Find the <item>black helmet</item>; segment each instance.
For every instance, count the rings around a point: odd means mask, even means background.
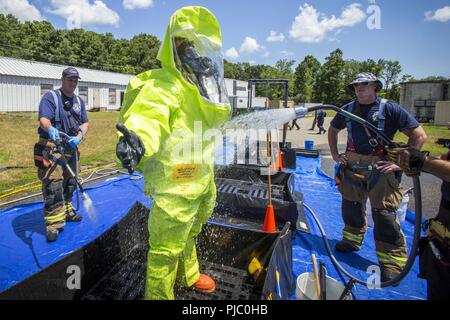
[[[347,89],[351,92],[355,92],[353,85],[358,83],[371,82],[375,82],[378,84],[377,89],[377,91],[380,91],[383,87],[383,85],[381,81],[373,74],[369,72],[363,72],[365,73],[361,73],[357,74],[353,81],[347,86]]]

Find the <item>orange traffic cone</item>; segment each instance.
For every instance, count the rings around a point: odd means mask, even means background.
[[[283,164],[283,152],[281,150],[277,150],[280,152],[278,152],[277,161],[278,167],[283,171],[287,170],[286,169]]]
[[[270,204],[267,206],[266,213],[263,227],[263,231],[266,232],[276,232],[277,230],[275,220],[275,215],[273,206]]]
[[[282,159],[282,152],[279,150],[278,149],[276,162],[273,163],[271,167],[272,169],[273,170],[277,172],[280,170],[285,171],[286,168],[284,167]]]

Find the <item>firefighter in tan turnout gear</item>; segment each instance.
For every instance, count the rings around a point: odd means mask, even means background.
[[[339,190],[342,195],[342,215],[344,223],[343,238],[336,245],[336,250],[344,252],[356,251],[361,248],[367,227],[366,210],[366,200],[370,200],[374,225],[374,233],[377,257],[381,268],[381,281],[387,281],[395,277],[405,265],[407,258],[407,250],[405,238],[396,215],[403,196],[400,184],[401,170],[394,162],[389,161],[384,154],[382,143],[378,137],[358,123],[352,122],[338,113],[331,122],[328,133],[328,138],[331,154],[334,160],[339,166],[336,178]],[[419,150],[426,140],[426,134],[414,117],[396,103],[381,98],[377,94],[382,88],[382,83],[376,76],[370,73],[361,73],[349,84],[348,89],[355,93],[357,99],[344,106],[344,109],[368,121],[392,139],[398,130],[409,137],[408,144]],[[340,155],[338,151],[338,132],[346,127],[348,135],[346,151]]]

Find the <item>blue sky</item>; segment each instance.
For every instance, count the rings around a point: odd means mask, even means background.
[[[111,32],[116,38],[130,38],[134,35],[143,32],[153,34],[162,40],[170,15],[179,8],[190,5],[200,5],[209,8],[217,17],[222,27],[224,52],[228,60],[234,62],[248,62],[264,64],[274,64],[278,59],[287,58],[300,62],[307,54],[312,54],[322,62],[329,53],[337,48],[343,50],[345,59],[363,60],[368,58],[377,59],[381,58],[401,61],[404,74],[410,74],[418,78],[433,75],[450,76],[450,1],[436,0],[418,0],[414,1],[400,0],[357,1],[339,0],[190,0],[106,0],[99,1],[88,0],[0,0],[0,13],[13,13],[22,20],[44,19],[50,21],[56,28],[66,28],[73,17],[73,7],[82,8],[78,20],[83,28],[101,33]],[[379,9],[380,16],[374,14]]]

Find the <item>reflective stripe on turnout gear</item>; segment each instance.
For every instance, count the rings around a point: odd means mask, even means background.
[[[58,213],[54,215],[49,216],[45,216],[44,218],[46,222],[46,224],[51,224],[63,221],[65,221],[66,214],[65,210],[63,211]]]
[[[406,264],[407,258],[405,257],[399,257],[387,254],[387,253],[376,251],[377,257],[381,265],[382,264],[389,264],[397,266],[401,268],[403,268]]]
[[[361,245],[362,242],[364,237],[365,236],[361,235],[354,234],[344,230],[343,233],[343,238],[351,242],[355,243],[359,245]]]

